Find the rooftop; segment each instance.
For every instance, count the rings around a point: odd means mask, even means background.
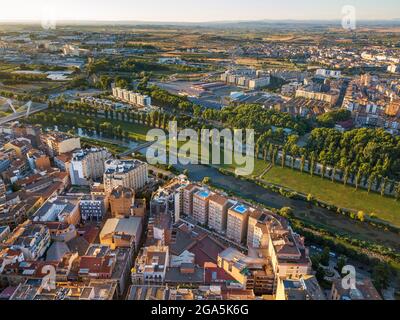
[[[232,210],[240,214],[242,214],[246,213],[249,208],[247,206],[240,204],[236,205],[235,208],[234,206]]]
[[[210,191],[206,190],[201,190],[197,192],[196,195],[197,196],[203,199],[207,199],[210,195]]]

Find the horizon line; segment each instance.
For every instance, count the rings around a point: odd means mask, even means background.
[[[135,23],[139,24],[144,23],[154,23],[161,24],[159,23],[174,24],[194,24],[198,23],[202,24],[223,23],[233,23],[256,22],[340,22],[341,19],[286,19],[283,18],[279,19],[237,19],[215,20],[188,21],[182,20],[170,20],[137,20],[115,19],[74,19],[70,18],[68,19],[62,19],[56,20],[57,22],[66,23],[88,22],[93,23]],[[40,19],[23,18],[13,19],[0,19],[0,23],[36,23],[40,24],[42,20]],[[400,22],[400,18],[387,18],[385,19],[358,19],[358,22]]]

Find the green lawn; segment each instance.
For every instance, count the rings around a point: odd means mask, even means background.
[[[269,163],[262,160],[256,159],[255,158],[254,166],[254,170],[252,174],[246,177],[251,178],[256,178],[263,174],[264,172],[270,165]],[[226,164],[222,164],[220,167],[222,168],[233,172],[237,167],[241,167],[236,164],[232,164],[228,165]]]
[[[289,169],[275,166],[262,177],[267,182],[279,185],[307,194],[311,194],[320,200],[340,207],[359,211],[361,210],[368,214],[375,213],[381,219],[391,223],[396,226],[400,226],[400,202],[396,202],[393,198],[382,197],[378,194],[374,193],[369,194],[363,190],[356,191],[353,187],[344,185],[337,183],[333,183],[326,179],[323,180],[317,176],[312,177],[308,174],[303,173]]]
[[[108,149],[111,153],[115,155],[116,154],[122,153],[128,150],[128,148],[116,144],[110,143],[103,141],[98,140],[85,137],[81,137],[81,140],[82,144],[87,144],[88,146],[92,146],[104,148],[104,147]]]
[[[98,118],[76,114],[63,112],[62,114],[63,118],[71,119],[75,118],[78,120],[75,127],[85,127],[84,122],[88,120],[91,120],[97,123],[102,123],[107,122],[111,123],[115,127],[119,125],[121,126],[122,130],[129,132],[129,137],[134,140],[137,140],[142,142],[146,142],[146,136],[149,130],[154,129],[152,128],[141,124],[125,122],[120,120],[114,120],[102,118]],[[53,113],[55,117],[59,112],[47,111],[45,113]]]

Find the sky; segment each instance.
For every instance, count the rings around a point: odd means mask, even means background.
[[[0,0],[0,20],[35,20],[39,21],[43,19],[72,20],[115,21],[121,20],[128,21],[192,22],[247,20],[342,20],[342,7],[346,5],[353,5],[356,10],[356,16],[358,20],[379,20],[400,19],[400,0],[394,0],[258,0]]]

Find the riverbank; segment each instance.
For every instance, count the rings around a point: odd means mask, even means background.
[[[356,190],[352,187],[343,185],[343,184],[330,181],[317,176],[312,177],[308,174],[285,168],[274,166],[263,175],[261,179],[263,181],[284,187],[305,194],[309,194],[322,201],[338,207],[356,211],[362,211],[366,214],[373,215],[400,228],[400,203],[393,198],[383,197],[376,193],[369,193],[364,190]]]

